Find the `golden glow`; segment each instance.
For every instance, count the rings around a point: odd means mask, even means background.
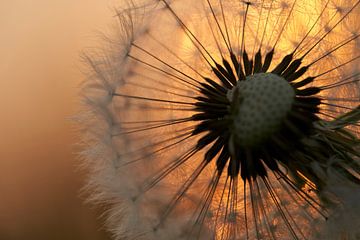
[[[0,13],[1,42],[0,47],[0,107],[1,111],[0,130],[1,134],[0,147],[0,190],[1,196],[0,213],[0,239],[12,240],[25,239],[106,239],[105,233],[98,231],[101,227],[96,215],[87,208],[79,196],[83,175],[75,169],[78,164],[75,144],[79,141],[74,130],[74,124],[69,120],[77,111],[79,102],[78,97],[79,85],[83,78],[79,54],[84,48],[95,45],[98,39],[93,32],[97,30],[103,30],[110,20],[112,14],[105,1],[22,0],[23,1],[1,1]]]

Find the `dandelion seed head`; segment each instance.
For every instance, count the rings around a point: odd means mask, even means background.
[[[113,35],[104,37],[102,50],[86,52],[84,59],[90,68],[83,90],[86,109],[83,159],[89,170],[88,188],[93,202],[107,205],[107,226],[117,239],[326,239],[357,238],[358,232],[349,228],[347,224],[352,221],[358,225],[360,209],[356,207],[360,182],[358,126],[360,117],[359,108],[359,33],[356,21],[360,1],[327,0],[310,2],[303,0],[221,1],[209,0],[158,0],[140,1],[134,0],[116,10],[117,23]],[[336,232],[337,223],[342,229]]]

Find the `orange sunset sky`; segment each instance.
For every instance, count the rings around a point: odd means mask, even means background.
[[[97,44],[97,31],[103,31],[112,22],[114,1],[102,0],[14,0],[10,1],[0,1],[0,108],[1,112],[0,125],[0,239],[9,240],[28,239],[66,239],[107,239],[99,217],[101,211],[83,203],[83,198],[79,196],[79,190],[83,183],[83,176],[79,170],[76,154],[78,150],[75,144],[79,141],[74,124],[68,119],[78,111],[78,87],[82,79],[80,55],[81,51]]]

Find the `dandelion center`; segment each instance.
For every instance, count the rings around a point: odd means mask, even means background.
[[[239,81],[235,87],[231,90],[227,94],[232,106],[233,128],[236,141],[239,145],[251,147],[261,143],[278,130],[281,126],[281,124],[290,110],[295,96],[295,92],[289,83],[283,78],[275,74],[269,73],[259,73],[247,77],[245,81]]]

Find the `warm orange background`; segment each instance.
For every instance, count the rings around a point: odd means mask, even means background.
[[[77,169],[76,151],[78,150],[74,145],[78,140],[72,121],[66,120],[78,111],[78,86],[83,77],[80,72],[81,66],[79,55],[84,48],[95,44],[98,30],[103,30],[112,20],[112,2],[108,0],[14,0],[0,2],[0,163],[0,240],[36,239],[57,240],[106,239],[102,226],[98,217],[100,211],[83,204],[78,192],[83,182],[83,176]]]

